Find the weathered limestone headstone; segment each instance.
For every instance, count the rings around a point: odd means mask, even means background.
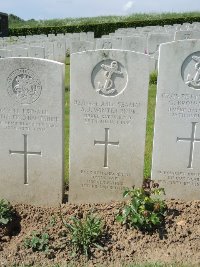
[[[53,42],[45,42],[44,41],[43,46],[45,50],[45,58],[50,60],[54,60],[54,47]]]
[[[86,41],[87,39],[87,33],[85,32],[80,32],[80,36],[79,34],[80,41]]]
[[[87,32],[87,41],[94,41],[94,32]]]
[[[193,26],[193,30],[200,30],[200,22],[193,22],[192,24]]]
[[[64,64],[41,59],[25,58],[7,58],[0,60],[0,79],[1,83],[0,112],[0,174],[0,198],[5,198],[14,203],[18,202],[23,203],[39,205],[58,205],[62,200],[63,174],[63,98],[64,87],[63,85],[64,73]]]
[[[200,39],[200,31],[195,31],[189,30],[191,31],[187,30],[189,31],[179,31],[175,32],[174,40],[178,40],[191,39]]]
[[[116,38],[97,38],[96,41],[96,49],[121,49],[122,45],[122,39]]]
[[[71,114],[70,123],[70,167],[69,198],[70,202],[80,203],[95,202],[103,202],[121,199],[125,187],[130,187],[134,185],[141,186],[143,179],[143,168],[145,135],[149,70],[148,69],[148,56],[146,55],[129,51],[115,50],[97,50],[95,51],[88,51],[71,55],[71,99],[70,110]]]
[[[160,44],[173,41],[174,37],[174,34],[170,33],[150,33],[147,40],[147,52],[150,56],[151,57],[150,64],[150,70],[153,71],[157,70],[159,53],[159,48]]]
[[[174,35],[173,34],[165,33],[153,33],[149,34],[147,41],[147,44],[148,54],[152,56],[159,50],[159,46],[160,44],[173,41],[174,37]]]
[[[165,188],[166,192],[168,198],[178,198],[186,200],[200,199],[200,109],[200,40],[185,40],[161,45],[160,53],[157,100],[155,123],[152,175],[152,179],[158,181],[161,186]]]
[[[10,51],[7,49],[0,49],[0,58],[5,58],[11,56],[11,51]]]
[[[44,47],[34,46],[30,46],[32,47],[29,47],[28,53],[29,57],[39,58],[43,58],[44,60],[45,56],[45,51]]]
[[[77,41],[80,40],[80,33],[72,33],[72,39]]]
[[[63,41],[61,38],[61,40],[54,42],[54,60],[59,62],[63,63],[65,62],[66,54],[66,46],[64,38]]]
[[[123,37],[122,42],[122,48],[125,50],[129,50],[138,52],[145,53],[145,52],[147,49],[147,41],[146,37],[142,36],[129,36],[127,37]]]
[[[190,29],[192,25],[193,24],[187,23],[183,23],[181,26],[180,30],[184,31],[189,30],[190,30]]]
[[[70,53],[83,52],[81,51],[93,50],[95,45],[94,42],[82,41],[73,41],[71,42]]]
[[[48,37],[49,41],[56,41],[56,37],[57,38],[55,34],[48,34]]]
[[[17,47],[13,47],[11,48],[12,54],[11,52],[12,56],[13,57],[28,57],[28,48],[23,47],[19,47],[15,46]]]

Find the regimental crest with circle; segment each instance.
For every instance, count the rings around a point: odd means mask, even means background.
[[[194,89],[199,90],[200,88],[200,51],[199,51],[189,55],[183,62],[181,72],[182,78],[187,86]]]
[[[40,97],[42,89],[42,86],[40,81],[36,74],[31,70],[25,68],[21,68],[12,72],[7,79],[8,85],[7,89],[9,94],[15,101],[20,103],[21,104],[30,104],[34,102]]]
[[[126,70],[124,66],[116,60],[107,59],[98,63],[94,68],[92,72],[91,79],[91,80],[93,87],[97,93],[103,96],[109,97],[113,97],[118,95],[120,94],[126,89],[128,81],[128,75]]]

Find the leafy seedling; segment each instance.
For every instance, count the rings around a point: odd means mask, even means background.
[[[152,180],[148,179],[144,181],[142,188],[134,188],[125,190],[123,195],[125,198],[128,197],[126,204],[121,208],[116,218],[117,221],[123,224],[127,224],[131,227],[133,227],[141,230],[145,230],[149,231],[159,227],[163,223],[165,216],[165,212],[167,208],[165,201],[160,199],[160,195],[165,193],[163,188],[159,188],[159,184],[152,181]]]
[[[7,200],[1,199],[0,202],[0,226],[5,226],[10,222],[12,221],[12,214],[13,216],[12,208],[10,204]]]
[[[79,252],[84,254],[88,259],[89,256],[91,247],[95,246],[99,248],[104,249],[99,245],[98,241],[102,234],[103,226],[102,221],[101,219],[90,214],[86,214],[85,218],[80,219],[75,217],[70,218],[70,223],[65,222],[62,216],[61,217],[62,221],[64,225],[67,229],[69,233],[70,237],[70,243],[72,244],[74,252],[74,255],[77,255]]]
[[[43,234],[33,231],[31,237],[29,237],[25,238],[24,243],[24,247],[27,248],[31,248],[33,252],[38,251],[42,251],[46,253],[50,252],[49,251],[49,235],[46,233],[41,233]]]

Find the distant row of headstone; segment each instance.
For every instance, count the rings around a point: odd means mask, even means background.
[[[143,172],[147,109],[149,69],[149,55],[126,50],[112,49],[101,49],[71,54],[70,117],[70,158],[69,201],[75,203],[104,202],[121,199],[124,188],[133,186],[140,187],[143,181]],[[6,198],[11,201],[40,205],[56,205],[62,202],[63,193],[64,147],[64,64],[43,59],[21,57],[0,59],[0,141],[0,198]],[[167,197],[176,199],[191,200],[200,198],[200,107],[200,40],[181,40],[160,45],[158,83],[155,122],[153,157],[151,178],[165,188]]]
[[[83,33],[64,34],[59,34],[55,36],[54,34],[49,34],[48,36],[42,35],[25,36],[15,37],[16,36],[1,38],[0,41],[0,58],[11,57],[33,57],[54,60],[59,62],[64,63],[66,58],[66,54],[68,54],[75,49],[80,50],[85,50],[87,49],[81,49],[81,47],[84,43],[88,50],[94,49],[94,32],[81,32]]]
[[[196,22],[197,23],[185,23],[182,25],[174,24],[176,25],[154,26],[118,29],[114,32],[100,38],[94,38],[94,32],[89,32],[58,34],[55,36],[54,34],[44,35],[23,36],[15,37],[14,36],[0,39],[0,57],[4,58],[5,57],[28,56],[33,57],[44,58],[54,60],[61,62],[65,62],[66,53],[73,53],[97,49],[118,49],[134,51],[144,53],[150,55],[151,57],[149,68],[150,72],[157,69],[157,65],[159,46],[162,43],[186,39],[200,39],[200,23]]]

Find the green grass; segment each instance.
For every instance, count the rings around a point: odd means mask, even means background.
[[[144,176],[145,178],[149,178],[151,173],[151,167],[152,155],[153,139],[154,121],[155,106],[156,98],[156,86],[157,85],[153,84],[149,86],[148,106],[147,117],[146,136],[145,152],[144,169]]]
[[[69,120],[70,98],[69,91],[65,92],[65,182],[68,183],[69,177],[69,126],[70,122]]]
[[[115,22],[120,22],[136,20],[143,20],[160,19],[173,18],[192,17],[196,17],[200,16],[200,12],[196,11],[196,12],[173,13],[152,13],[148,14],[140,13],[133,14],[126,16],[101,16],[97,17],[75,18],[56,19],[44,20],[37,20],[39,21],[32,19],[27,21],[23,20],[16,16],[11,14],[9,16],[9,27],[12,28],[34,27],[52,26],[54,26],[52,27],[58,26],[86,24],[99,23],[103,23],[108,22],[106,23]]]
[[[70,70],[69,57],[66,58],[65,67],[65,91],[69,91],[70,87]]]

